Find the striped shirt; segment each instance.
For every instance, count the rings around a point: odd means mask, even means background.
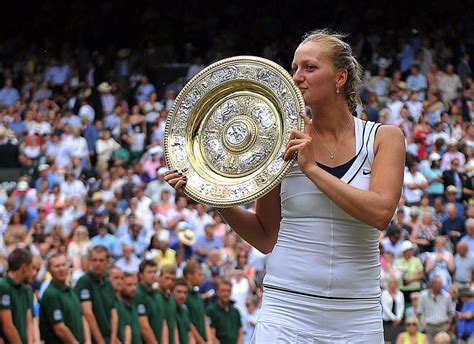
[[[449,314],[453,311],[451,310],[452,304],[451,296],[445,291],[441,290],[439,294],[435,296],[432,294],[431,289],[422,291],[421,296],[418,314],[422,316],[428,325],[435,325],[443,323],[448,322],[449,318]]]

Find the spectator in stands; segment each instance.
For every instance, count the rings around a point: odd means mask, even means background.
[[[405,173],[404,180],[404,193],[406,200],[408,206],[418,206],[420,202],[421,198],[423,194],[426,190],[428,186],[428,182],[421,172],[418,171],[418,162],[414,161],[410,161],[408,165],[408,169]]]
[[[449,103],[457,96],[458,90],[462,88],[462,83],[460,77],[454,73],[454,66],[451,64],[447,64],[446,69],[446,73],[440,78],[439,83],[439,87],[442,92],[442,98],[445,103]]]
[[[414,316],[410,316],[405,319],[406,330],[398,335],[396,342],[396,344],[414,343],[424,344],[428,344],[430,343],[427,336],[418,330],[419,323],[417,318]]]
[[[452,310],[451,307],[451,297],[447,292],[442,289],[442,278],[436,275],[431,282],[431,288],[422,291],[421,294],[420,305],[418,311],[420,315],[425,323],[425,332],[430,342],[432,342],[435,335],[442,331],[447,331],[452,320],[451,315]]]
[[[7,78],[4,83],[4,87],[0,90],[0,106],[9,106],[14,104],[20,99],[20,95],[17,89],[13,86],[13,82],[12,78]]]
[[[70,262],[72,266],[73,271],[80,267],[81,256],[82,257],[87,255],[89,250],[92,246],[92,242],[90,241],[88,231],[86,227],[82,226],[77,226],[73,231],[73,236],[71,241],[67,247],[67,257]]]
[[[198,237],[196,243],[196,250],[198,262],[203,263],[207,258],[210,251],[214,249],[219,249],[222,247],[222,243],[219,237],[214,236],[214,231],[215,227],[214,224],[207,224],[204,228],[204,235]]]
[[[453,245],[455,245],[459,240],[465,233],[464,221],[462,216],[458,215],[458,211],[456,205],[453,203],[448,203],[446,206],[446,210],[447,214],[446,218],[442,221],[441,235],[448,235]]]
[[[474,268],[474,252],[470,251],[467,241],[461,240],[456,245],[456,254],[454,257],[455,267],[455,271],[453,279],[455,284],[459,290],[469,288],[472,282],[472,275]]]
[[[425,76],[420,72],[420,68],[418,64],[413,64],[410,69],[410,75],[406,78],[406,83],[408,91],[413,92],[417,92],[418,100],[423,102],[425,99],[425,93],[428,87],[427,81]]]
[[[155,88],[153,84],[152,83],[151,84],[147,75],[143,75],[135,93],[135,98],[138,104],[142,101],[148,101],[149,97],[152,92],[155,92]]]
[[[400,255],[395,262],[395,269],[402,271],[402,279],[400,289],[403,292],[405,300],[410,300],[410,294],[421,290],[421,283],[420,283],[424,276],[424,268],[422,263],[419,258],[415,256],[415,246],[409,241],[407,240],[403,242]]]
[[[125,242],[122,245],[122,257],[116,261],[115,266],[124,272],[133,273],[138,273],[139,269],[140,259],[135,255],[133,246]]]
[[[382,291],[381,298],[382,309],[383,313],[382,318],[383,318],[385,339],[388,340],[394,340],[399,332],[399,328],[401,323],[404,316],[404,312],[405,302],[402,292],[398,288],[398,279],[393,275],[389,280],[387,289]]]
[[[425,270],[431,282],[435,277],[440,277],[442,280],[442,286],[443,290],[448,291],[451,284],[451,275],[454,271],[455,267],[455,263],[454,258],[451,252],[445,248],[446,242],[446,238],[442,236],[437,236],[435,240],[435,249],[433,253],[428,254],[425,264]]]

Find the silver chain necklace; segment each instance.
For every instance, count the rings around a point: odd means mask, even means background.
[[[327,151],[329,153],[330,159],[334,159],[335,155],[335,151],[336,152],[338,147],[347,133],[349,129],[350,125],[352,121],[351,118],[350,118],[347,126],[344,133],[341,137],[339,141],[336,145],[336,146],[332,152],[331,151],[327,146],[323,139],[320,135],[316,130],[314,126],[313,125],[313,130],[319,138],[323,144],[324,147]]]

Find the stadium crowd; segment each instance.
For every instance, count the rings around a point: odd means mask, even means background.
[[[100,53],[88,54],[63,52],[51,58],[29,55],[3,66],[0,94],[0,168],[18,168],[21,172],[13,186],[4,183],[0,188],[0,270],[4,277],[0,282],[0,335],[5,343],[84,343],[157,343],[249,343],[260,307],[266,256],[238,237],[215,210],[179,194],[164,181],[163,175],[167,170],[163,147],[165,121],[177,94],[186,82],[209,64],[232,53],[224,40],[218,40],[211,53],[194,56],[185,75],[168,84],[161,94],[142,66],[147,59],[129,49],[116,50],[108,66]],[[474,343],[474,124],[474,85],[470,55],[463,44],[454,47],[436,36],[424,35],[414,30],[399,40],[398,49],[388,49],[377,35],[353,35],[351,45],[365,66],[362,102],[356,114],[362,118],[400,127],[406,138],[407,159],[403,193],[392,223],[380,234],[381,298],[386,342]],[[286,50],[268,43],[259,55],[278,61],[288,68]]]

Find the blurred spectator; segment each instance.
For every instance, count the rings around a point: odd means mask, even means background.
[[[133,250],[133,246],[130,245],[126,243],[122,243],[122,257],[115,262],[115,266],[124,272],[133,273],[138,273],[140,261],[135,255]]]
[[[406,200],[408,206],[419,205],[421,197],[428,187],[428,183],[425,177],[418,170],[418,163],[415,161],[411,161],[408,165],[408,169],[405,173],[404,180],[404,193]]]
[[[454,257],[455,269],[454,278],[454,282],[460,290],[470,287],[472,282],[472,273],[474,269],[474,252],[470,251],[467,241],[462,240],[457,243],[456,248],[456,254]]]
[[[421,294],[420,305],[418,311],[420,315],[425,323],[425,332],[430,342],[432,342],[435,335],[440,332],[448,330],[451,319],[451,314],[453,310],[451,308],[451,297],[447,292],[442,289],[442,278],[436,275],[432,280],[430,289],[423,290]]]
[[[405,319],[406,331],[399,334],[396,340],[396,344],[414,343],[425,344],[430,344],[427,336],[418,330],[419,323],[416,317],[410,316]]]
[[[18,91],[14,86],[13,88],[13,80],[10,78],[6,78],[8,79],[5,79],[4,87],[0,90],[0,105],[5,106],[9,106],[14,104],[20,99],[20,95]]]
[[[403,292],[405,300],[410,300],[410,294],[414,292],[421,291],[421,283],[420,283],[424,276],[424,268],[422,263],[418,257],[414,255],[416,247],[409,241],[407,240],[403,242],[401,250],[400,255],[395,261],[395,269],[402,271],[402,276],[401,280],[400,289]]]
[[[398,288],[398,279],[394,276],[389,279],[388,288],[382,291],[381,298],[381,302],[383,314],[382,316],[384,325],[384,334],[386,340],[395,340],[397,335],[400,330],[399,328],[404,315],[404,311],[405,303],[404,299],[403,294]]]
[[[468,288],[460,294],[462,302],[462,306],[460,311],[456,312],[456,317],[458,320],[457,336],[459,337],[458,343],[467,343],[471,342],[474,338],[474,291],[470,288]]]
[[[203,263],[207,258],[210,251],[214,249],[219,249],[222,247],[222,243],[219,237],[215,236],[214,231],[215,227],[214,224],[207,224],[204,229],[204,235],[198,236],[196,243],[196,250],[198,262]]]
[[[433,221],[433,214],[428,212],[423,215],[421,222],[418,226],[415,226],[413,231],[410,237],[410,241],[417,245],[418,249],[418,254],[421,254],[432,251],[434,247],[435,239],[438,234],[438,229]]]
[[[157,264],[160,268],[165,265],[170,265],[176,267],[176,251],[169,247],[170,238],[170,234],[169,230],[165,229],[161,229],[158,234],[154,234],[150,240],[150,244],[147,250],[147,259],[153,259]]]
[[[435,250],[427,256],[425,270],[431,282],[436,277],[440,277],[442,281],[442,286],[443,290],[448,291],[451,284],[451,275],[454,271],[455,267],[455,262],[452,253],[445,248],[446,238],[442,236],[437,236],[435,242]]]
[[[439,87],[442,92],[442,97],[444,102],[447,103],[451,102],[456,96],[458,92],[458,90],[462,88],[462,83],[460,77],[454,73],[454,66],[451,64],[447,64],[446,69],[446,73],[440,78],[439,83]]]
[[[247,312],[242,315],[242,324],[244,335],[244,344],[250,344],[251,340],[256,324],[258,317],[260,313],[260,310],[257,297],[252,296],[252,297],[247,298],[246,303]]]
[[[421,101],[425,100],[425,93],[428,87],[427,81],[425,76],[420,73],[420,67],[416,64],[412,64],[410,71],[410,75],[406,78],[406,83],[408,91],[413,92],[417,92],[418,100]]]
[[[149,82],[148,76],[147,75],[143,75],[141,79],[141,81],[136,90],[135,94],[135,98],[138,104],[142,101],[148,101],[149,97],[152,92],[155,92],[155,88],[153,84]]]
[[[446,207],[446,211],[447,215],[443,221],[440,235],[447,235],[450,239],[454,246],[465,233],[464,222],[462,216],[458,215],[458,211],[455,203],[448,203]]]
[[[92,245],[92,243],[89,239],[88,231],[86,227],[82,226],[79,226],[74,229],[71,242],[68,244],[67,251],[67,259],[71,262],[73,271],[79,268],[81,264],[81,257],[86,256],[88,252]]]

